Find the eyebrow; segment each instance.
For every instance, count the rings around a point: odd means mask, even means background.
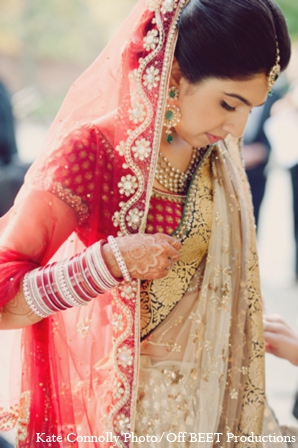
[[[252,108],[253,108],[252,104],[246,99],[243,97],[237,94],[229,93],[224,92],[224,94],[230,97],[235,98],[239,100],[249,107]],[[254,107],[259,107],[265,104],[266,101],[262,103]]]

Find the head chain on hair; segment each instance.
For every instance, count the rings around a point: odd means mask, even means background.
[[[271,14],[274,28],[275,39],[276,45],[276,58],[275,63],[272,67],[267,77],[267,79],[269,94],[272,94],[272,89],[279,77],[281,72],[280,59],[280,52],[277,34],[275,24],[275,22],[273,10],[269,0],[262,0],[266,3]]]

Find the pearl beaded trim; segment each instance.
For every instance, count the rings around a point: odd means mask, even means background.
[[[170,191],[174,193],[185,194],[187,193],[189,183],[193,176],[195,172],[198,165],[207,151],[207,147],[201,148],[193,148],[192,157],[188,168],[186,172],[182,172],[182,171],[174,167],[164,155],[160,150],[159,155],[156,171],[155,174],[155,179],[162,185]]]
[[[118,264],[120,270],[125,281],[127,282],[131,282],[132,280],[129,273],[125,262],[121,254],[115,239],[112,235],[107,238],[109,244]]]

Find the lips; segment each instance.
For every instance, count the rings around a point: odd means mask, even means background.
[[[222,137],[217,136],[207,133],[206,134],[211,144],[217,143],[218,141],[222,140]]]

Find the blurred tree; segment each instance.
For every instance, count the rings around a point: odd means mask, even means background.
[[[135,0],[110,0],[110,2],[90,0],[12,0],[0,3],[0,52],[9,53],[25,53],[24,57],[32,62],[33,58],[44,57],[55,59],[64,59],[87,62],[97,55],[110,36],[111,32],[117,28],[127,13],[136,2]]]
[[[297,0],[277,0],[277,2],[283,11],[286,17],[290,32],[293,38],[298,37],[298,4]]]
[[[38,70],[44,61],[69,61],[81,65],[83,70],[99,53],[115,32],[129,12],[138,0],[6,0],[0,0],[0,54],[7,54],[14,57],[20,68],[17,72],[22,74],[22,86],[37,84]],[[298,0],[277,0],[286,15],[292,36],[298,38]],[[60,98],[56,101],[61,102]]]

